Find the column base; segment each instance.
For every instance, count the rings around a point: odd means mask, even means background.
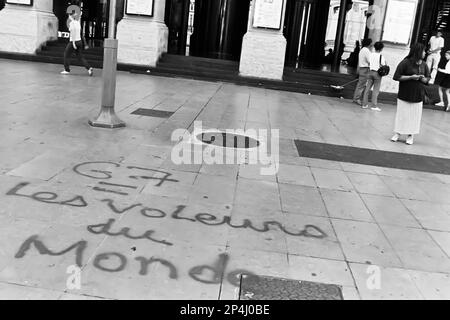
[[[112,129],[117,128],[121,128],[126,126],[125,122],[124,122],[118,118],[118,117],[115,113],[114,108],[110,107],[102,107],[100,112],[96,119],[92,120],[89,120],[88,124],[93,127],[106,128]]]
[[[33,10],[27,10],[9,5],[0,12],[0,51],[19,53],[33,54],[47,41],[57,39],[58,24],[58,20],[53,13]]]
[[[151,21],[128,17],[124,17],[118,24],[117,31],[117,37],[119,41],[118,60],[119,63],[150,66],[155,66],[162,54],[162,53],[167,52],[168,38],[168,27],[162,22]]]
[[[240,64],[239,71],[241,76],[278,80],[282,80],[284,68],[287,41],[281,33],[272,33],[260,31],[250,31],[244,36],[243,41]]]

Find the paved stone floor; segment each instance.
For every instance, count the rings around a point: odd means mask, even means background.
[[[236,299],[240,274],[245,273],[341,285],[345,299],[450,299],[450,176],[301,158],[294,145],[294,139],[450,158],[449,114],[425,109],[422,131],[414,146],[390,143],[395,107],[384,105],[381,113],[360,109],[348,101],[225,84],[118,73],[116,109],[128,126],[124,129],[112,130],[89,128],[88,119],[95,117],[99,109],[101,80],[98,73],[90,79],[81,68],[74,68],[72,76],[59,76],[60,66],[0,60],[0,282],[0,298],[39,299]],[[171,133],[178,128],[191,128],[194,120],[202,120],[204,128],[261,128],[280,129],[280,168],[275,176],[261,176],[258,165],[175,165],[171,160]],[[176,112],[168,119],[131,115],[138,107]],[[81,287],[76,289],[77,279],[77,264],[81,267]]]

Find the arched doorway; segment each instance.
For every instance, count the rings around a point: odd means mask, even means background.
[[[287,66],[293,67],[312,66],[317,66],[321,64],[324,53],[325,42],[328,14],[330,4],[330,0],[287,0],[285,19],[284,32],[287,42],[286,56],[285,61]]]
[[[169,46],[168,50],[169,54],[187,55],[218,59],[235,60],[239,60],[242,46],[242,39],[247,30],[250,0],[166,0],[166,11],[165,22],[169,29]]]

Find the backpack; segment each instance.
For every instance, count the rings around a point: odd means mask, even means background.
[[[387,65],[381,65],[382,61],[382,56],[380,53],[380,67],[377,72],[378,72],[378,74],[382,77],[387,76],[390,72],[390,67]]]

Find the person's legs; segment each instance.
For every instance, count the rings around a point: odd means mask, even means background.
[[[364,93],[363,102],[362,104],[363,108],[367,108],[368,106],[369,95],[371,90],[374,83],[374,79],[372,75],[373,74],[369,74],[368,78],[367,79],[366,87]]]
[[[70,59],[74,49],[73,50],[73,46],[71,42],[69,42],[66,47],[64,53],[64,68],[66,72],[70,72]]]
[[[85,58],[82,51],[83,51],[82,46],[82,41],[78,41],[76,42],[77,48],[76,53],[78,58],[82,63],[87,70],[90,70],[91,68],[91,67],[88,62]]]
[[[395,133],[393,137],[391,139],[392,142],[398,142],[400,138],[401,137],[399,133]]]
[[[440,85],[438,90],[440,101],[441,102],[434,104],[437,106],[445,107],[443,106],[445,106],[444,101],[444,94],[443,89]]]
[[[433,59],[432,55],[428,55],[426,62],[427,65],[430,71],[432,70],[433,63]]]
[[[440,62],[440,55],[438,54],[435,54],[431,55],[431,67],[429,66],[431,73],[431,78],[433,84],[435,80],[437,75],[439,62]]]
[[[356,87],[354,94],[353,101],[356,102],[360,103],[366,87],[367,81],[368,72],[369,72],[368,68],[361,68],[359,71],[359,80]]]
[[[407,139],[406,140],[406,144],[411,145],[414,143],[414,135],[408,135]]]
[[[448,104],[446,110],[447,112],[450,111],[450,88],[448,88],[447,90],[446,88],[446,93]]]
[[[373,75],[374,86],[372,94],[372,105],[373,107],[377,107],[378,103],[378,98],[380,91],[382,78],[379,74],[375,72]]]

